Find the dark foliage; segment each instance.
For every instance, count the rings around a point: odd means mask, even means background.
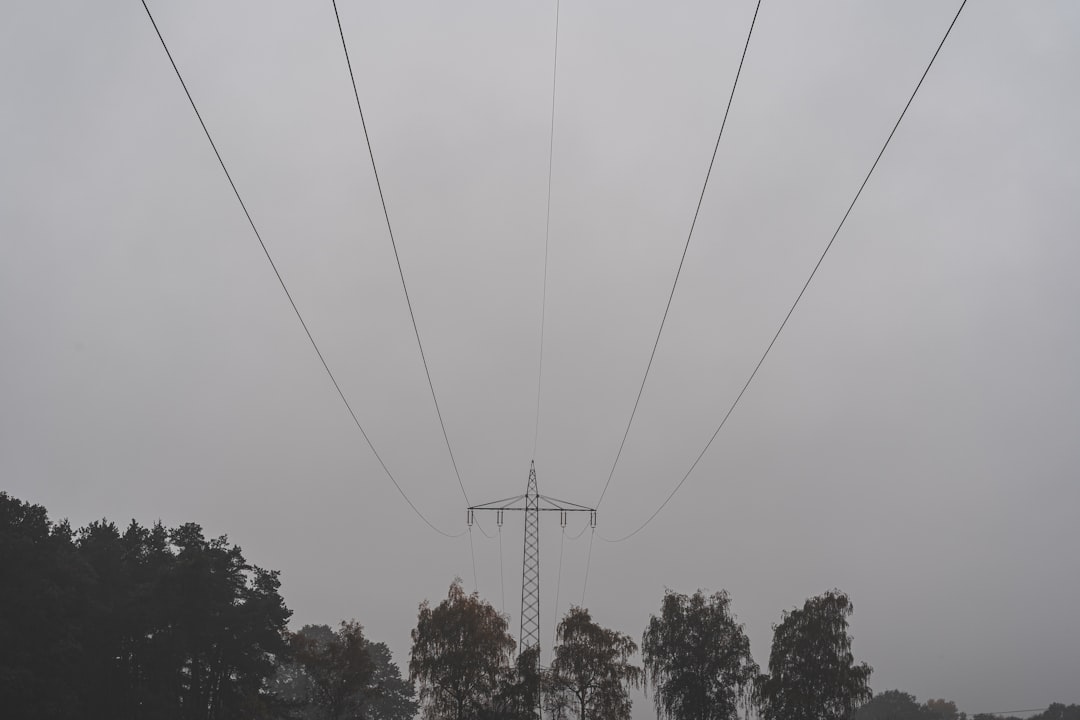
[[[725,591],[706,596],[700,591],[690,596],[667,591],[664,596],[660,616],[652,616],[643,637],[642,650],[646,675],[651,682],[658,717],[674,720],[734,720],[741,709],[748,709],[751,691],[760,669],[751,656],[749,639],[730,611],[730,598]]]
[[[848,619],[854,608],[845,593],[835,590],[807,600],[803,608],[785,612],[781,623],[775,627],[769,663],[769,674],[760,676],[756,684],[755,697],[762,717],[766,720],[847,720],[856,708],[872,698],[868,682],[872,669],[864,663],[855,664],[851,651],[851,637],[848,632]]]
[[[500,689],[497,693],[493,711],[484,716],[493,720],[536,720],[539,715],[539,701],[541,686],[541,675],[539,665],[539,647],[530,647],[520,653],[512,670],[504,676]]]
[[[1075,704],[1065,705],[1061,703],[1052,703],[1045,711],[1028,719],[1030,720],[1080,720],[1080,704]]]
[[[65,523],[51,524],[44,509],[0,493],[0,648],[0,706],[7,717],[54,719],[79,718],[198,720],[258,717],[266,712],[265,685],[279,655],[286,652],[285,627],[290,613],[279,594],[278,574],[251,565],[225,537],[207,540],[198,525],[189,524],[170,530],[158,524],[148,528],[133,522],[122,532],[110,522],[95,522],[75,533]]]
[[[381,643],[372,643],[364,637],[362,627],[354,621],[342,622],[337,632],[326,625],[308,625],[290,636],[291,660],[281,663],[271,685],[272,692],[280,703],[282,716],[302,720],[340,720],[358,718],[366,720],[410,720],[416,713],[415,693],[412,684],[402,678],[387,646]]]
[[[852,720],[967,720],[966,714],[959,711],[955,703],[944,699],[931,699],[921,705],[913,695],[896,690],[890,690],[878,694],[859,708],[852,716]]]
[[[1052,703],[1047,709],[1038,714],[1029,716],[1026,720],[1080,720],[1080,704],[1073,704],[1065,705],[1061,703]],[[976,714],[972,720],[1020,720],[1020,718],[1012,717],[1006,717],[990,714]]]
[[[943,699],[930,699],[920,705],[913,695],[896,690],[889,690],[878,694],[855,711],[851,720],[968,720],[968,714],[959,711],[954,702]],[[1080,720],[1080,704],[1065,705],[1060,703],[1054,703],[1040,713],[1028,716],[1027,720]],[[1014,716],[998,715],[990,713],[980,713],[970,716],[972,720],[1022,720]]]
[[[629,636],[603,627],[593,621],[587,609],[573,606],[557,627],[557,644],[551,665],[544,679],[547,690],[545,702],[549,717],[560,719],[573,716],[580,720],[629,720],[632,701],[628,693],[629,688],[640,686],[643,679],[643,670],[630,664],[630,660],[637,651],[637,646]]]
[[[466,594],[458,580],[451,585],[447,598],[433,609],[426,600],[420,607],[417,625],[412,632],[412,647],[409,667],[411,679],[417,682],[424,715],[427,720],[461,720],[489,716],[497,710],[497,704],[510,674],[510,656],[516,644],[509,634],[506,619],[476,594]]]
[[[929,720],[926,707],[916,701],[915,696],[896,690],[890,690],[877,694],[870,700],[860,707],[852,716],[852,720]]]

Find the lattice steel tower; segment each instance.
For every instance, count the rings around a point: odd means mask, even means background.
[[[560,524],[565,528],[568,514],[572,512],[590,512],[590,524],[595,528],[596,520],[596,509],[539,494],[535,462],[531,462],[526,490],[522,495],[469,507],[467,516],[468,524],[472,525],[476,511],[495,512],[497,525],[502,528],[505,511],[523,512],[525,517],[523,551],[523,564],[520,626],[518,652],[540,645],[540,592],[539,525],[540,512],[559,512]]]
[[[525,517],[520,627],[519,642],[522,649],[538,646],[540,637],[539,598],[540,583],[539,576],[539,494],[534,462],[531,462],[525,498]]]

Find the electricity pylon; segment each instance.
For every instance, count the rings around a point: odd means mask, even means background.
[[[540,614],[539,599],[540,589],[539,560],[539,512],[559,512],[560,524],[565,528],[569,512],[590,512],[590,526],[596,527],[596,509],[539,494],[535,465],[531,462],[526,492],[521,495],[468,507],[467,522],[471,526],[477,511],[495,512],[496,523],[501,529],[505,512],[523,512],[525,516],[522,587],[519,644],[519,652],[540,645]]]

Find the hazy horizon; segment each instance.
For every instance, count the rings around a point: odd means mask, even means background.
[[[1080,702],[1080,572],[1075,515],[1080,503],[1079,259],[1080,6],[1065,1],[1025,4],[970,2],[836,243],[738,409],[682,489],[646,530],[623,544],[594,540],[585,602],[599,622],[639,638],[665,590],[728,589],[760,665],[767,666],[772,623],[810,596],[838,586],[853,598],[854,656],[874,666],[871,687],[953,700],[968,714]],[[474,530],[475,579],[468,538],[442,539],[414,517],[365,445],[310,347],[201,131],[140,3],[93,5],[11,4],[0,27],[3,68],[0,305],[0,488],[78,526],[97,519],[202,523],[208,535],[228,534],[253,564],[280,570],[293,627],[354,618],[405,663],[418,603],[442,598],[455,575],[518,621],[522,519],[508,514],[500,544]],[[468,498],[477,503],[523,493],[533,447],[547,193],[554,4],[341,2],[340,8],[369,132],[434,385]],[[764,0],[676,295],[626,448],[599,512],[597,533],[617,537],[639,526],[682,478],[745,381],[832,234],[960,3],[855,4]],[[614,459],[659,326],[755,4],[561,1],[543,379],[536,465],[541,493],[595,505]],[[440,529],[465,530],[465,504],[440,432],[389,241],[330,3],[158,2],[149,5],[268,248],[366,432],[410,498]],[[547,658],[556,614],[581,601],[590,531],[565,543],[560,580],[558,518],[542,517],[542,633]],[[653,717],[652,700],[635,695],[635,719]]]

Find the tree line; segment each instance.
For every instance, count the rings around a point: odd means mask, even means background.
[[[629,720],[632,690],[643,686],[663,720],[733,720],[751,711],[764,720],[969,720],[950,701],[933,699],[923,703],[897,690],[871,695],[871,667],[853,658],[848,621],[854,606],[839,589],[826,592],[783,614],[774,631],[767,669],[758,666],[726,592],[666,593],[638,643],[629,635],[600,625],[586,608],[574,607],[559,621],[550,664],[540,667],[538,648],[517,648],[505,615],[455,580],[441,602],[420,604],[405,676],[384,643],[370,641],[357,621],[287,629],[291,613],[281,596],[278,572],[252,565],[227,537],[207,538],[197,524],[143,526],[133,521],[123,530],[105,519],[74,531],[67,522],[50,522],[45,509],[0,493],[0,718],[59,720],[94,718],[125,720],[407,720],[420,714],[426,720],[536,720],[541,715],[552,720]],[[1031,720],[1080,720],[1080,705],[1054,705]],[[975,715],[970,720],[1001,720],[995,716]]]
[[[632,663],[640,648],[630,636],[599,625],[586,608],[574,607],[559,621],[551,665],[540,669],[534,649],[519,655],[517,664],[510,664],[515,642],[508,632],[506,619],[476,594],[466,594],[458,581],[451,585],[447,598],[434,608],[425,602],[414,634],[409,674],[417,681],[424,717],[428,720],[457,720],[482,719],[533,720],[541,708],[550,720],[629,720],[631,713],[630,690],[644,686],[652,694],[658,717],[674,720],[732,720],[753,709],[763,720],[846,720],[871,697],[868,681],[872,668],[853,659],[847,620],[854,608],[845,594],[835,590],[807,600],[802,608],[786,612],[775,630],[767,673],[754,662],[745,630],[733,614],[727,592],[683,594],[666,591],[659,614],[651,617],[640,644],[641,667]]]
[[[94,522],[76,531],[66,522],[52,523],[43,507],[22,502],[0,491],[0,717],[16,720],[177,720],[369,718],[373,720],[408,720],[416,715],[413,684],[402,677],[385,644],[369,642],[358,624],[348,621],[335,630],[325,626],[306,626],[294,634],[286,627],[291,614],[281,595],[278,573],[249,563],[228,537],[208,538],[193,522],[169,529],[159,522],[147,528],[134,521],[122,529],[107,521]]]
[[[971,716],[959,710],[954,702],[941,699],[930,699],[920,704],[913,695],[897,690],[889,690],[876,695],[867,703],[859,708],[853,716],[853,720],[1021,720],[1013,715],[997,715],[989,713],[977,713]],[[1054,703],[1036,714],[1029,715],[1026,720],[1080,720],[1080,704],[1065,705],[1060,703]]]

